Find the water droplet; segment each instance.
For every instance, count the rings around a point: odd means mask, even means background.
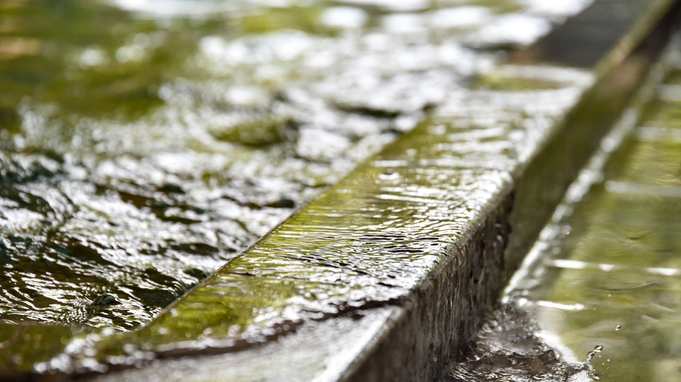
[[[596,345],[593,350],[588,352],[586,356],[586,362],[589,363],[590,363],[594,356],[602,351],[603,347],[602,345]]]
[[[390,168],[389,168],[385,170],[379,175],[380,180],[381,179],[391,180],[398,179],[399,177],[399,173],[397,173],[394,169]]]

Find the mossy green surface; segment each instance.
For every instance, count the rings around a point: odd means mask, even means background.
[[[35,364],[47,360],[60,353],[74,336],[85,335],[93,330],[88,328],[38,324],[32,323],[21,325],[10,325],[4,324],[0,325],[0,366],[0,374],[5,378],[20,378],[23,373],[31,372]]]
[[[290,28],[323,34],[313,19],[319,15],[319,8],[272,9],[224,23],[214,19],[129,20],[123,11],[102,12],[95,7],[81,10],[69,2],[65,12],[86,12],[87,23],[109,25],[111,32],[96,43],[80,40],[80,28],[57,49],[53,72],[41,73],[42,56],[32,61],[31,41],[22,41],[23,51],[4,62],[12,85],[0,101],[0,111],[7,122],[2,131],[20,136],[4,143],[14,163],[33,162],[34,172],[15,171],[4,178],[29,183],[35,179],[49,179],[48,189],[85,190],[97,203],[82,199],[74,216],[84,219],[67,224],[53,217],[58,247],[44,252],[73,261],[92,257],[107,265],[100,273],[117,275],[116,256],[139,259],[129,274],[103,286],[89,288],[74,300],[87,308],[111,295],[123,305],[99,305],[94,321],[86,308],[62,321],[100,326],[117,325],[131,332],[104,336],[81,348],[67,348],[69,361],[81,366],[91,360],[122,366],[149,351],[156,357],[197,354],[205,350],[232,351],[294,331],[300,324],[404,301],[427,281],[438,264],[455,256],[458,265],[470,260],[458,251],[508,195],[533,154],[552,136],[564,116],[579,100],[590,81],[553,81],[511,77],[493,72],[481,80],[487,87],[455,88],[462,96],[436,106],[406,97],[390,104],[354,105],[356,89],[318,97],[335,108],[328,118],[360,118],[343,125],[348,131],[333,136],[336,142],[365,143],[353,127],[368,125],[381,133],[371,137],[386,142],[401,134],[400,139],[360,165],[341,182],[333,183],[348,167],[346,162],[336,174],[324,152],[286,154],[304,133],[306,109],[270,116],[281,105],[316,104],[314,96],[297,102],[284,85],[313,86],[324,77],[301,71],[304,59],[271,59],[286,73],[273,79],[257,70],[262,62],[246,62],[260,52],[276,51],[276,31]],[[58,342],[32,357],[23,357],[6,370],[30,372],[40,360],[44,366],[68,344],[78,343],[80,336],[68,339],[70,327],[53,326]],[[241,90],[239,80],[252,75],[264,91],[235,106],[210,90],[214,76]],[[307,199],[290,200],[287,192],[309,196],[308,187],[319,189],[332,183],[331,187],[239,256],[233,257],[269,224]],[[254,47],[240,64],[221,60],[224,50],[241,47],[230,39],[240,33],[256,33],[242,45]],[[36,133],[21,123],[29,115],[54,124]],[[228,261],[218,272],[206,279],[211,266],[195,267],[193,262],[208,262],[217,252],[217,261]],[[101,175],[96,182],[79,179],[64,186],[60,177],[84,172]],[[158,29],[169,28],[160,46],[139,55],[140,45],[151,44]],[[179,255],[192,255],[181,269],[155,267]],[[397,118],[424,118],[412,131],[402,135]],[[35,212],[57,217],[46,196],[35,203]],[[21,241],[15,252],[44,253],[29,241]],[[18,333],[26,329],[34,340],[42,329],[6,324]],[[111,201],[125,207],[119,216],[102,207]],[[26,192],[23,188],[4,197],[20,204]],[[234,112],[245,117],[242,124],[221,116]],[[13,229],[29,229],[52,222],[45,219]],[[245,183],[257,188],[243,194],[232,191]],[[289,188],[269,187],[281,180],[293,179]],[[43,296],[43,312],[53,308],[50,296]],[[282,39],[295,39],[298,32],[282,31]],[[193,228],[205,222],[214,235]],[[499,12],[517,11],[516,5],[493,9]],[[357,161],[370,150],[346,155]],[[587,71],[574,71],[574,76],[591,79]],[[143,235],[140,247],[128,237]],[[183,296],[152,319],[173,298]],[[126,224],[142,215],[142,225]],[[87,286],[95,277],[77,280]],[[224,210],[235,215],[221,221]],[[3,356],[19,348],[3,348]],[[463,83],[474,75],[456,77]],[[251,170],[255,177],[238,177]],[[285,161],[289,167],[273,167]]]

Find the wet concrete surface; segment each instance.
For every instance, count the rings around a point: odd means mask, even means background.
[[[92,239],[105,241],[105,259],[134,269],[124,274],[85,261],[89,272],[126,279],[75,303],[74,316],[57,316],[64,308],[45,301],[44,316],[30,318],[38,309],[6,310],[8,323],[35,321],[84,325],[72,332],[65,326],[3,325],[4,344],[15,344],[20,335],[27,350],[49,336],[66,345],[61,352],[8,354],[3,371],[17,378],[81,373],[91,377],[108,370],[107,378],[135,380],[160,368],[186,374],[187,362],[208,367],[191,375],[194,380],[210,380],[216,366],[226,379],[230,369],[262,357],[281,340],[311,329],[290,354],[302,355],[300,369],[324,379],[384,380],[398,375],[405,380],[429,380],[441,374],[446,358],[459,358],[503,284],[503,250],[508,243],[508,220],[515,181],[596,79],[588,70],[541,65],[519,66],[505,63],[505,49],[529,44],[586,3],[556,10],[531,3],[506,2],[460,8],[419,2],[401,5],[348,1],[341,7],[298,9],[293,13],[318,19],[291,32],[286,6],[238,19],[249,33],[241,35],[218,29],[194,35],[198,50],[189,54],[179,78],[171,74],[158,88],[159,104],[142,113],[101,120],[52,100],[27,101],[18,108],[13,145],[7,148],[8,163],[17,163],[6,179],[17,183],[6,198],[5,215],[32,218],[51,212],[61,199],[45,197],[56,188],[72,201],[70,190],[87,194],[51,237],[35,224],[5,218],[9,232],[28,230],[32,241],[10,240],[12,261],[20,262],[24,253],[39,255],[44,242],[82,232],[50,260],[61,265],[64,256],[102,255],[88,246]],[[241,255],[236,254],[257,239],[255,233],[236,243],[218,232],[265,232],[331,182],[335,184]],[[145,38],[138,33],[115,53],[117,63],[140,62],[146,55]],[[97,207],[108,204],[135,223],[118,236]],[[92,144],[59,135],[65,119],[87,130],[81,137],[104,137]],[[150,263],[178,291],[144,287]],[[15,282],[27,280],[38,296],[57,296],[25,270],[17,267]],[[340,355],[315,351],[315,338],[334,340],[346,351]],[[158,13],[141,2],[128,10],[142,20],[164,19]],[[79,68],[101,65],[102,52],[82,51]],[[180,300],[170,302],[193,284],[174,280],[180,262],[183,277],[203,282]],[[59,173],[58,182],[45,185],[27,169]],[[129,248],[152,242],[158,250],[152,261]],[[341,335],[349,318],[357,323],[358,344]],[[94,215],[83,232],[71,230],[86,209]],[[155,297],[125,292],[128,284],[155,290]],[[24,213],[34,205],[21,198],[37,194],[47,203],[36,202],[36,215]],[[274,362],[292,374],[289,354]],[[193,266],[196,251],[214,268]],[[42,301],[16,291],[11,301]],[[228,12],[214,4],[190,12]],[[174,257],[165,264],[161,255],[171,243]],[[196,234],[201,237],[177,243],[170,237]],[[550,363],[553,358],[538,344],[534,348]],[[467,15],[463,26],[454,22],[458,11]],[[207,274],[227,259],[228,263],[206,280]],[[282,24],[274,29],[260,30],[278,19]],[[204,238],[217,238],[213,246],[203,247]],[[87,188],[95,174],[105,180]],[[256,220],[221,215],[230,211]],[[189,19],[180,29],[197,27]],[[110,125],[92,134],[86,129]],[[624,94],[636,86],[625,82]],[[510,33],[512,25],[528,26]],[[354,165],[355,171],[337,183]],[[92,327],[110,327],[93,333]]]
[[[580,1],[564,9],[508,1],[484,5],[473,2],[466,7],[422,1],[401,8],[382,2],[315,3],[275,6],[257,2],[202,2],[192,7],[178,1],[161,8],[147,1],[90,3],[8,2],[1,10],[6,21],[0,46],[4,90],[0,105],[2,124],[0,232],[5,277],[1,280],[5,294],[0,295],[0,319],[7,323],[38,322],[132,330],[150,321],[156,314],[261,237],[315,195],[344,176],[362,160],[413,127],[433,110],[468,96],[468,89],[478,83],[485,88],[485,76],[503,63],[506,47],[529,44],[583,5]],[[567,88],[529,96],[528,103],[555,92],[560,102],[570,102],[578,94],[563,81],[547,80],[550,86]],[[504,95],[479,91],[478,102],[503,102]],[[470,139],[461,136],[456,144],[469,152]],[[510,34],[515,22],[529,27]],[[113,298],[117,304],[97,304],[102,298]]]

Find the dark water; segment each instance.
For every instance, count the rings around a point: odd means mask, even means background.
[[[84,1],[10,0],[0,4],[0,219],[0,320],[5,323],[34,321],[132,329],[148,321],[160,310],[263,235],[325,187],[341,178],[358,162],[409,129],[457,90],[474,86],[513,86],[479,79],[505,57],[505,48],[527,45],[589,2],[572,1],[556,7],[535,2],[357,1],[335,2],[207,1]]]

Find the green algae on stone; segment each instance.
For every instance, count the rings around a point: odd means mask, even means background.
[[[323,8],[316,6],[287,6],[289,7],[266,8],[260,11],[240,17],[236,22],[235,27],[239,29],[241,33],[265,33],[285,29],[295,29],[317,34],[321,29],[317,19]]]
[[[473,115],[471,121],[459,120],[453,125],[439,123],[437,119],[428,119],[328,190],[243,254],[233,259],[202,285],[176,303],[144,329],[96,345],[100,354],[116,354],[124,343],[136,343],[141,348],[169,354],[182,354],[198,347],[234,349],[294,330],[303,320],[316,320],[350,311],[399,301],[410,291],[433,265],[444,260],[444,254],[466,239],[466,227],[476,226],[475,216],[484,216],[485,200],[503,191],[511,182],[508,173],[517,163],[506,156],[495,169],[488,160],[508,149],[503,145],[491,146],[489,151],[475,152],[465,148],[491,140],[500,141],[505,132],[488,120],[477,122]],[[502,102],[502,117],[509,129],[518,126],[525,116]],[[458,153],[464,157],[474,154],[479,160],[453,161],[447,159]],[[457,150],[440,148],[450,140],[463,142]],[[562,107],[568,108],[572,103],[568,97]],[[552,127],[552,122],[542,124],[545,129]],[[335,232],[336,227],[343,227],[342,234]],[[471,129],[470,123],[478,123],[477,129]],[[546,109],[550,117],[554,109]]]
[[[64,227],[77,235],[63,237],[63,244],[80,243],[75,255],[90,255],[108,260],[135,259],[127,277],[112,280],[127,299],[132,315],[119,315],[116,322],[94,321],[88,324],[133,327],[151,318],[170,298],[181,295],[214,268],[216,262],[227,260],[286,216],[267,207],[301,194],[294,204],[283,203],[289,209],[315,194],[306,189],[330,184],[373,149],[342,154],[343,163],[326,166],[324,158],[309,164],[301,143],[292,158],[283,154],[281,141],[292,138],[281,132],[280,120],[271,123],[256,110],[255,123],[243,125],[273,133],[263,141],[244,139],[218,123],[233,111],[249,113],[252,104],[233,108],[219,96],[239,85],[233,79],[249,79],[265,89],[263,100],[285,100],[302,135],[312,125],[342,132],[326,136],[361,144],[360,136],[379,140],[373,151],[431,111],[435,116],[323,195],[250,250],[230,261],[221,271],[166,310],[155,320],[135,332],[108,337],[96,345],[101,359],[135,350],[173,353],[214,347],[231,350],[293,330],[303,320],[318,320],[355,310],[396,303],[418,287],[439,262],[454,260],[470,268],[456,246],[467,241],[499,199],[506,199],[513,181],[511,175],[551,133],[555,123],[577,100],[590,81],[568,81],[556,89],[531,89],[538,83],[523,83],[524,89],[470,92],[463,86],[478,75],[478,66],[496,65],[495,59],[460,47],[457,43],[414,50],[410,40],[388,35],[387,45],[376,44],[375,36],[333,44],[330,39],[279,30],[263,35],[235,39],[230,28],[235,24],[175,19],[170,24],[186,29],[188,55],[179,54],[162,76],[136,77],[136,70],[147,70],[148,51],[140,56],[138,45],[154,39],[151,31],[125,33],[128,39],[104,48],[90,47],[82,51],[88,74],[74,76],[97,94],[97,71],[89,65],[105,52],[113,62],[119,51],[131,81],[114,81],[112,103],[101,101],[106,111],[121,98],[138,101],[143,118],[132,124],[119,123],[127,118],[83,118],[97,113],[65,107],[52,114],[53,108],[39,100],[22,104],[21,117],[55,122],[49,129],[32,131],[29,146],[57,151],[53,174],[79,174],[77,181],[57,179],[45,188],[84,191],[73,198],[83,220],[69,221]],[[503,234],[482,243],[497,255],[506,241]],[[355,74],[369,73],[369,79],[346,87],[337,87]],[[323,65],[329,57],[337,57],[352,70]],[[290,53],[282,42],[290,41],[309,49]],[[70,119],[80,120],[76,125],[79,140],[70,141]],[[347,52],[378,54],[372,64]],[[164,262],[177,257],[190,262],[177,269]],[[507,133],[524,152],[516,152],[501,138]],[[90,171],[100,176],[93,185],[82,179]],[[143,246],[127,237],[125,233],[143,236]],[[42,133],[55,128],[57,138],[44,139]],[[458,102],[472,95],[467,111]],[[125,208],[121,210],[106,209],[106,201]],[[246,183],[256,189],[241,193],[237,190]],[[503,223],[486,222],[499,231],[505,229]],[[476,301],[461,299],[461,307],[471,307]],[[239,62],[241,48],[264,55],[245,54]],[[131,217],[141,217],[142,225],[129,224]],[[433,66],[414,65],[410,56]],[[64,152],[86,153],[75,160]],[[443,129],[438,125],[444,120],[456,120]],[[175,77],[186,77],[189,91]],[[480,154],[471,149],[477,144],[486,148]],[[432,94],[454,94],[453,98],[437,98]],[[292,185],[276,188],[291,176]],[[171,33],[166,47],[176,48]],[[107,360],[113,364],[129,362],[119,358]],[[141,16],[146,29],[155,24]],[[197,40],[200,52],[190,49]],[[590,73],[575,71],[588,80]],[[475,257],[484,250],[474,247]]]
[[[489,74],[478,78],[475,82],[473,86],[477,88],[501,91],[517,91],[528,90],[551,89],[559,88],[563,86],[561,83],[554,81],[550,81],[545,79],[516,77],[514,78],[503,77],[495,74]]]
[[[4,323],[0,325],[0,374],[5,378],[15,378],[19,379],[27,373],[31,371],[36,363],[44,361],[60,353],[68,342],[75,335],[87,334],[91,329],[84,327],[38,324],[40,323],[25,323],[21,325],[9,325]]]
[[[285,116],[273,116],[269,115],[261,116],[245,114],[242,120],[238,120],[233,123],[227,123],[222,125],[216,124],[208,127],[207,130],[218,139],[248,146],[265,146],[280,143],[286,140],[286,130],[292,130],[287,125],[289,119]]]
[[[9,257],[8,280],[45,297],[35,313],[19,295],[2,301],[6,318],[30,317],[48,322],[74,322],[90,316],[84,324],[132,329],[148,321],[164,307],[282,221],[289,213],[350,171],[355,165],[447,102],[449,96],[466,92],[469,81],[499,64],[498,54],[465,48],[460,32],[437,29],[437,40],[418,41],[380,21],[342,33],[324,24],[323,15],[337,4],[306,3],[272,6],[241,3],[197,3],[190,7],[151,7],[145,2],[52,3],[42,0],[4,8],[0,46],[13,46],[16,53],[0,60],[4,93],[0,96],[2,177],[8,186],[2,193],[3,248]],[[513,153],[501,141],[457,137],[433,154],[441,155],[447,150],[469,151],[459,156],[474,157],[471,146],[482,144],[489,159],[496,153],[494,169],[505,169],[513,163]],[[122,304],[87,315],[80,309],[102,292],[114,296]],[[346,6],[364,17],[385,19],[405,16],[386,7]],[[494,5],[489,17],[500,17],[509,12]],[[40,264],[41,272],[22,271],[25,264]],[[442,4],[423,8],[426,18]],[[524,119],[515,104],[512,119]],[[528,130],[548,132],[548,123]],[[529,6],[513,3],[516,10]]]
[[[291,330],[305,320],[316,320],[354,310],[394,303],[413,289],[433,265],[443,260],[450,248],[465,239],[469,227],[479,224],[475,219],[483,215],[484,201],[503,190],[510,180],[504,174],[493,170],[461,170],[442,168],[403,168],[386,175],[386,168],[367,165],[327,191],[242,255],[235,258],[193,292],[181,299],[145,328],[116,339],[99,343],[100,354],[112,354],[123,343],[132,342],[146,350],[177,352],[190,351],[198,346],[231,348],[242,343],[258,342]],[[399,177],[399,187],[393,186],[395,177]],[[343,234],[336,232],[335,227],[344,227]]]

